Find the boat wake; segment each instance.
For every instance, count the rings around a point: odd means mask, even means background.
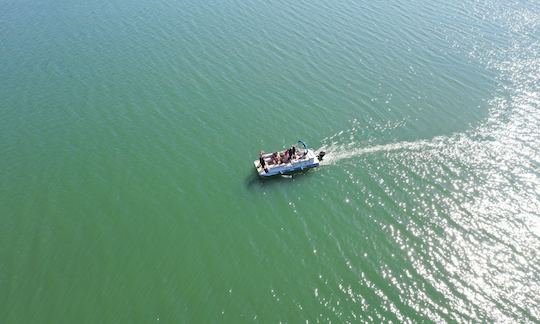
[[[322,165],[331,165],[343,160],[349,159],[367,154],[405,150],[410,151],[421,151],[429,149],[443,148],[448,141],[448,137],[437,137],[430,140],[406,141],[380,145],[375,145],[364,147],[354,147],[354,145],[348,144],[341,144],[335,143],[324,145],[316,151],[325,151],[327,154],[321,164]]]
[[[434,137],[430,139],[420,139],[412,141],[401,141],[392,143],[384,144],[375,143],[375,136],[369,132],[376,130],[378,134],[387,132],[402,126],[404,124],[399,122],[389,123],[382,125],[375,123],[369,123],[367,128],[361,125],[359,121],[355,119],[351,121],[352,127],[346,130],[343,130],[322,140],[322,146],[316,150],[317,152],[324,151],[326,154],[320,165],[332,165],[344,160],[352,159],[364,155],[391,152],[405,151],[426,154],[430,151],[433,152],[447,149],[457,142],[464,140],[465,134],[457,133],[446,136],[443,135]]]
[[[448,297],[449,307],[458,319],[470,319],[471,309],[478,315],[474,320],[534,322],[540,319],[539,303],[538,254],[540,247],[540,108],[540,43],[538,37],[540,11],[524,4],[515,9],[507,5],[491,8],[479,5],[474,15],[486,18],[490,29],[500,26],[500,30],[512,36],[511,43],[495,45],[480,33],[472,38],[474,49],[470,53],[471,57],[497,75],[497,87],[486,102],[487,117],[463,131],[420,140],[379,143],[379,139],[399,138],[393,132],[393,125],[378,125],[369,119],[359,123],[354,120],[351,127],[322,140],[320,150],[327,152],[321,165],[340,165],[343,174],[330,173],[325,181],[335,181],[342,184],[342,189],[327,193],[328,197],[356,207],[351,213],[363,225],[372,222],[386,228],[396,245],[408,246],[407,238],[419,239],[420,245],[412,244],[406,257],[412,269],[436,291]],[[434,321],[449,321],[435,314],[440,310],[435,308],[435,312],[425,315]],[[355,229],[352,237],[364,236],[363,226]],[[365,162],[369,156],[369,162],[358,167],[358,161]],[[431,260],[431,265],[425,267],[424,260]],[[421,303],[431,303],[428,298]],[[351,249],[351,256],[358,251]],[[362,298],[360,293],[353,298]]]

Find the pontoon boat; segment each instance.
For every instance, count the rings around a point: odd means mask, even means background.
[[[321,151],[317,156],[312,149],[308,149],[306,144],[302,141],[298,141],[302,146],[294,146],[284,151],[271,153],[261,153],[259,160],[254,161],[254,164],[258,173],[262,177],[267,177],[292,173],[305,170],[319,166],[319,162],[323,159],[325,152]],[[262,166],[261,160],[265,161]]]

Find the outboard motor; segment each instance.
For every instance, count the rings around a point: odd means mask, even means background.
[[[325,156],[325,152],[324,151],[320,151],[317,157],[319,161],[322,161],[324,156]]]

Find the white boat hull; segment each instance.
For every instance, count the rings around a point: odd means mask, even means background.
[[[312,149],[308,149],[306,154],[300,158],[294,159],[288,163],[284,163],[271,165],[268,163],[266,163],[266,172],[261,166],[259,160],[254,161],[254,164],[260,177],[269,177],[277,175],[289,174],[292,173],[305,170],[319,166],[319,160]],[[271,154],[267,154],[263,156],[267,162],[270,158]]]

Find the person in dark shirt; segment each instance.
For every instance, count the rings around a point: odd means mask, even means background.
[[[289,150],[289,156],[291,160],[295,158],[296,148],[293,144]]]
[[[265,161],[263,155],[264,151],[263,153],[261,150],[260,155],[259,161],[261,166],[264,170],[266,172],[268,172],[268,170],[267,170]]]

